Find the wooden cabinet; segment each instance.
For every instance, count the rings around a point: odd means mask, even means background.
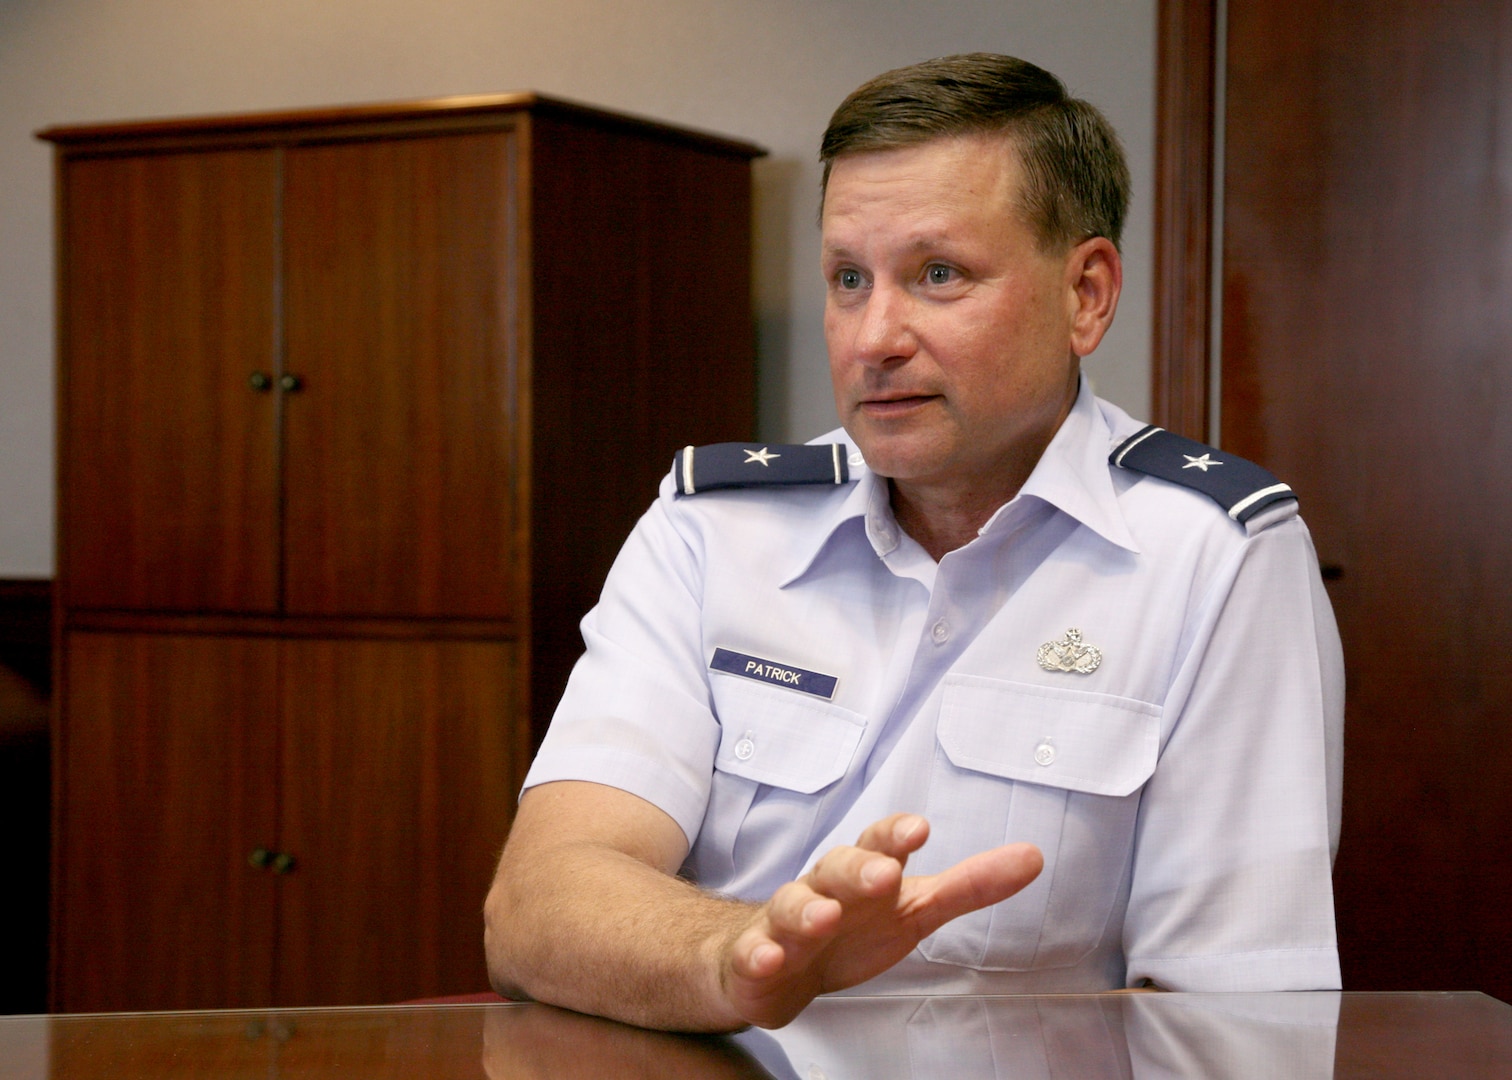
[[[755,423],[750,281],[750,160],[761,151],[744,144],[524,94],[404,105],[46,130],[57,152],[59,315],[59,690],[56,709],[52,1007],[71,1010],[377,1002],[482,988],[480,903],[532,748],[580,646],[576,630],[621,542],[682,444],[751,437]]]
[[[68,783],[67,825],[57,847],[59,906],[70,918],[57,938],[64,1007],[223,1007],[258,1002],[321,1003],[394,1001],[457,986],[484,987],[479,912],[528,746],[519,716],[519,648],[511,642],[311,639],[79,631],[68,634],[68,732],[59,766]]]

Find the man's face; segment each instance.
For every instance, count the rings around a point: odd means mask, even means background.
[[[1070,251],[1043,251],[1017,205],[1021,174],[1017,153],[1003,136],[944,137],[912,147],[842,156],[832,166],[822,213],[822,266],[828,287],[824,326],[839,417],[873,470],[915,490],[1013,494],[1072,406],[1077,386],[1078,354],[1092,351],[1078,332],[1085,306],[1082,244]]]

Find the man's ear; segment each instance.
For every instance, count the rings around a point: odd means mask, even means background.
[[[1086,357],[1096,349],[1113,321],[1122,287],[1122,269],[1121,256],[1113,243],[1105,237],[1092,237],[1075,246],[1067,257],[1067,279],[1072,307],[1070,350],[1078,357]]]

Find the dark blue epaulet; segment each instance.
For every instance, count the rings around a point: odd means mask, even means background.
[[[677,493],[687,495],[713,490],[742,487],[823,484],[840,485],[849,481],[848,450],[843,444],[803,445],[778,445],[746,443],[721,443],[698,447],[688,446],[674,455],[673,477]]]
[[[1108,459],[1113,465],[1153,476],[1203,493],[1219,504],[1233,520],[1244,526],[1262,512],[1286,502],[1297,502],[1293,490],[1259,465],[1151,425],[1134,434],[1113,450]]]

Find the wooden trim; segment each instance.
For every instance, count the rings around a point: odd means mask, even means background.
[[[510,397],[515,444],[513,449],[517,466],[511,479],[514,503],[514,593],[523,612],[540,613],[534,575],[538,554],[532,540],[538,523],[533,504],[535,487],[536,309],[535,280],[536,204],[538,117],[527,113],[521,120],[517,138],[510,142],[508,152],[512,175],[505,187],[511,201],[505,288],[501,303],[514,333],[506,347],[506,376],[517,389]],[[541,678],[534,614],[519,627],[519,639],[530,667],[518,691],[520,714],[532,732],[527,754],[532,759],[540,741],[535,732],[544,730],[556,702],[542,703],[536,684]],[[535,717],[538,707],[546,719]]]
[[[1155,308],[1152,353],[1152,421],[1172,431],[1205,442],[1209,436],[1209,396],[1211,351],[1214,143],[1217,0],[1160,0],[1158,11],[1154,277]]]
[[[73,609],[65,613],[62,629],[67,632],[85,631],[234,636],[268,636],[284,638],[314,638],[428,640],[517,640],[521,635],[521,624],[515,619],[409,618],[253,615]]]
[[[380,131],[388,138],[409,124],[418,135],[441,130],[511,122],[516,113],[529,112],[562,116],[584,122],[697,146],[702,149],[746,159],[766,156],[767,151],[755,143],[526,91],[498,94],[461,96],[414,101],[217,116],[204,116],[51,127],[36,132],[36,137],[62,148],[96,152],[123,150],[139,153],[144,147],[162,143],[165,150],[223,140],[252,145],[368,136]]]

